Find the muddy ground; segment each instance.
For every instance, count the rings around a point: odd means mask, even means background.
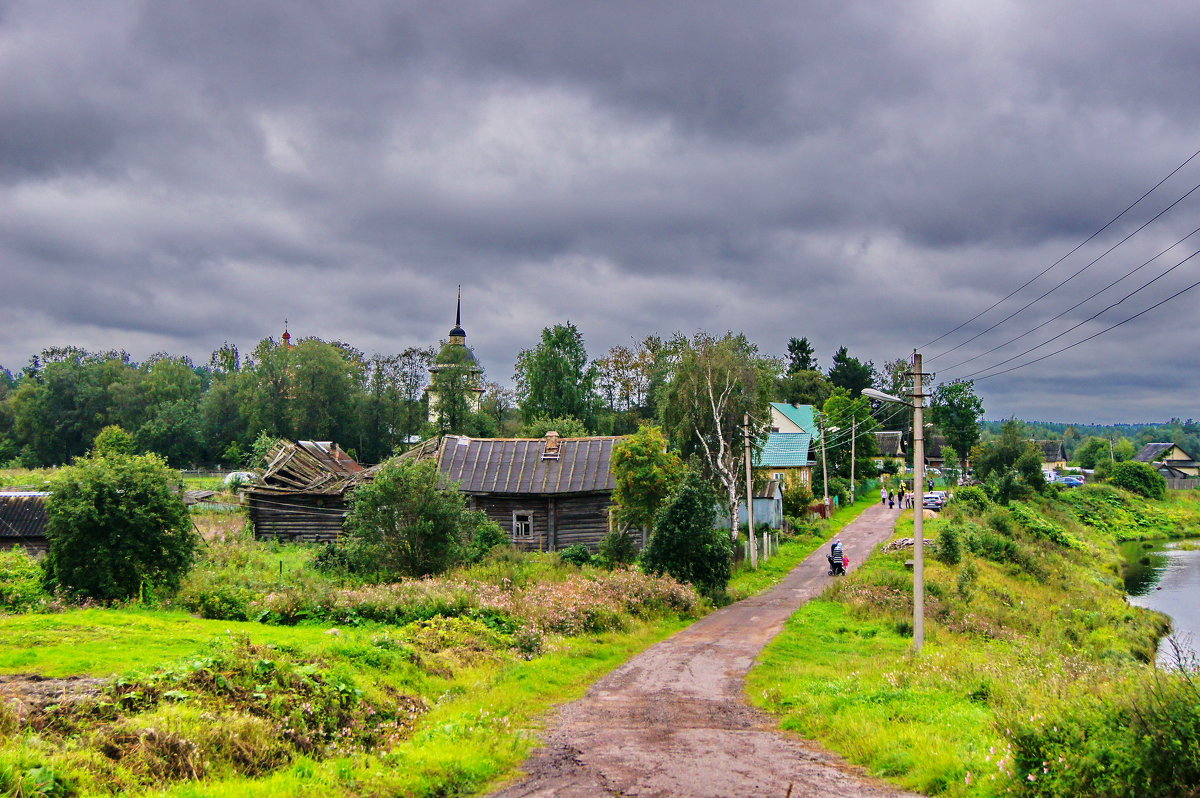
[[[778,731],[776,720],[746,705],[743,695],[744,678],[761,649],[780,631],[786,619],[807,600],[820,594],[834,577],[827,577],[824,546],[773,589],[720,610],[639,655],[596,684],[584,698],[563,708],[544,738],[545,743],[523,767],[528,776],[493,793],[496,798],[529,798],[533,796],[672,796],[691,798],[746,796],[881,798],[913,795],[873,779],[818,745]],[[853,569],[875,546],[891,536],[897,513],[876,505],[840,533]]]

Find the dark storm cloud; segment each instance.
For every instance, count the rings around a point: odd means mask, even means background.
[[[1200,55],[1193,43],[1200,7],[1184,2],[1155,5],[919,2],[902,4],[790,3],[299,2],[65,3],[27,0],[0,4],[0,337],[0,362],[14,368],[44,345],[71,343],[144,355],[164,349],[203,359],[226,339],[247,350],[289,318],[293,333],[342,339],[370,352],[434,343],[452,323],[454,285],[464,283],[465,325],[492,378],[508,379],[516,351],[535,344],[540,327],[570,318],[581,327],[594,354],[652,332],[743,329],[769,352],[781,353],[791,335],[812,337],[824,366],[839,344],[878,364],[906,353],[985,308],[1075,246],[1194,150],[1200,98],[1192,91]],[[980,383],[991,414],[1084,420],[1187,415],[1200,361],[1177,343],[1200,304],[1190,293],[1153,314],[1037,366]],[[960,350],[975,355],[1049,318],[1193,228],[1200,203],[1186,201],[1139,237],[1033,308]],[[1196,162],[1060,269],[1077,268],[1200,180]],[[1128,305],[1132,313],[1197,278],[1185,267]],[[1012,303],[929,350],[937,355],[1020,305]],[[1045,328],[1050,335],[1095,312],[1107,296]],[[1016,346],[981,360],[984,366],[1021,350]]]

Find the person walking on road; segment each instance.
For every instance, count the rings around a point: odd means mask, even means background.
[[[880,491],[881,505],[886,503],[888,496],[888,491],[886,487],[881,487]]]

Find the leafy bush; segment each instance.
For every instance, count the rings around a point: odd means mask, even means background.
[[[975,515],[983,515],[992,504],[983,488],[976,486],[964,486],[955,491],[953,504],[958,507],[962,507]]]
[[[628,565],[634,562],[637,556],[637,544],[632,535],[626,531],[618,528],[613,528],[600,543],[598,551],[600,557],[607,567],[612,567]]]
[[[961,561],[962,553],[962,548],[958,533],[954,526],[948,525],[942,528],[938,540],[936,555],[939,560],[949,565],[956,565]]]
[[[580,567],[592,563],[592,554],[585,544],[579,543],[566,548],[559,552],[560,558],[564,561]]]
[[[138,456],[115,455],[80,458],[74,465],[61,469],[52,481],[47,532],[49,551],[45,564],[48,580],[68,591],[104,601],[127,599],[138,595],[145,588],[175,590],[194,562],[200,542],[179,494],[171,489],[178,479],[161,458],[153,454]]]
[[[9,613],[21,613],[40,609],[48,603],[50,598],[43,586],[44,573],[39,562],[27,554],[23,548],[17,547],[6,551],[0,551],[0,612]]]
[[[783,506],[785,516],[794,517],[804,517],[807,513],[807,508],[813,503],[814,495],[808,486],[797,479],[793,484],[789,485],[783,492]]]
[[[1003,719],[1011,733],[1016,778],[1026,783],[1026,794],[1062,798],[1084,795],[1119,795],[1134,798],[1194,795],[1200,780],[1200,683],[1195,672],[1182,669],[1174,671],[1154,670],[1150,675],[1121,683],[1108,694],[1093,694],[1053,705],[1049,712]]]
[[[1014,520],[1018,523],[1030,534],[1048,540],[1061,546],[1071,546],[1075,543],[1061,526],[1046,519],[1031,508],[1027,504],[1016,503],[1011,506],[1010,512]]]
[[[474,536],[468,547],[467,558],[472,563],[479,563],[498,546],[504,546],[511,547],[512,543],[510,538],[499,525],[492,521],[488,520],[479,523]]]
[[[1166,479],[1154,469],[1150,464],[1137,461],[1128,461],[1112,465],[1109,480],[1112,484],[1151,499],[1160,499],[1164,497],[1166,492]]]
[[[467,553],[467,543],[479,535],[482,527],[491,523],[483,512],[468,510],[465,496],[453,486],[442,485],[436,463],[417,461],[391,461],[383,466],[371,483],[359,486],[350,496],[350,510],[346,523],[345,543],[350,558],[363,572],[373,572],[389,579],[423,576],[440,573],[464,559]]]
[[[733,545],[728,535],[715,528],[717,499],[710,486],[697,473],[689,473],[656,515],[653,534],[642,556],[642,562],[647,571],[656,574],[667,573],[679,581],[693,584],[707,593],[714,594],[723,591],[732,573]]]

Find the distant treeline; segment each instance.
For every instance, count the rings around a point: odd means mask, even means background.
[[[627,434],[645,422],[663,423],[663,399],[689,345],[688,338],[648,336],[627,346],[615,346],[598,358],[587,357],[579,331],[568,323],[543,330],[540,343],[516,355],[512,390],[472,371],[473,384],[450,387],[446,369],[441,369],[442,391],[482,389],[482,404],[459,420],[445,412],[438,425],[430,424],[427,400],[431,367],[448,349],[410,347],[399,353],[367,355],[347,343],[300,338],[291,346],[273,338],[262,339],[247,356],[227,342],[204,363],[162,352],[137,363],[124,351],[91,352],[75,346],[44,349],[16,373],[0,368],[0,465],[34,467],[60,465],[86,452],[99,430],[115,424],[132,433],[139,450],[160,453],[174,466],[244,466],[261,436],[335,441],[364,463],[374,463],[428,435],[453,432],[476,435],[543,434],[548,423],[575,434]],[[711,341],[737,354],[735,360],[753,366],[754,397],[748,407],[766,408],[761,399],[822,406],[838,392],[855,397],[872,384],[896,392],[906,376],[903,361],[886,364],[878,373],[871,361],[859,361],[842,348],[833,354],[828,371],[821,371],[808,339],[791,339],[786,357],[768,357],[743,336],[732,333]],[[684,452],[691,447],[682,439],[672,443]],[[454,396],[441,406],[454,408]]]
[[[1024,422],[1030,438],[1063,441],[1069,458],[1074,460],[1081,447],[1090,439],[1098,438],[1110,442],[1117,460],[1126,459],[1120,456],[1120,449],[1139,451],[1146,443],[1159,442],[1173,442],[1195,456],[1200,456],[1200,423],[1190,418],[1186,419],[1173,418],[1163,423],[1144,423],[1103,425],[1032,421]],[[1004,421],[986,421],[982,423],[984,440],[999,436]]]

